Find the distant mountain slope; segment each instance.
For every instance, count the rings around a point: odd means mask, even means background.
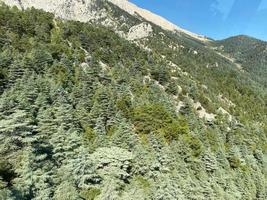
[[[237,36],[226,39],[225,40],[217,41],[214,43],[222,53],[225,53],[236,60],[236,62],[241,64],[243,69],[251,74],[253,79],[261,83],[266,87],[267,87],[267,42],[246,36]]]

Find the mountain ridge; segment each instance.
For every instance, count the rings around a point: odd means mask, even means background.
[[[55,3],[55,1],[51,0],[47,0],[43,1],[39,0],[0,0],[8,5],[21,7],[28,8],[32,6],[36,8],[45,10],[46,11],[55,13],[56,16],[67,19],[80,20],[78,21],[87,22],[91,19],[96,18],[97,12],[90,8],[98,1],[93,0],[73,1],[67,0]],[[198,40],[205,42],[209,41],[205,36],[197,35],[199,34],[192,33],[175,25],[162,17],[155,14],[147,10],[140,8],[134,4],[126,0],[106,0],[112,3],[132,15],[139,15],[150,22],[155,24],[161,27],[166,30],[174,32],[181,32],[190,36]],[[67,9],[70,9],[70,15],[67,15]],[[67,5],[70,7],[65,7]]]
[[[71,19],[86,22],[99,17],[101,17],[96,15],[99,10],[90,9],[96,4],[97,0],[65,0],[60,2],[56,2],[56,4],[54,0],[44,0],[46,1],[38,0],[0,0],[0,2],[6,3],[8,5],[12,6],[16,6],[21,9],[24,8],[29,8],[32,6],[36,8],[45,10],[46,11],[54,13],[56,16],[67,19]],[[139,7],[133,3],[126,0],[105,0],[106,2],[110,2],[116,6],[117,6],[128,13],[134,16],[137,14],[146,20],[166,30],[179,33],[183,33],[191,37],[203,42],[220,41],[231,38],[239,37],[243,36],[244,37],[248,37],[252,39],[255,37],[245,35],[239,35],[233,36],[223,39],[217,40],[211,39],[206,36],[201,35],[196,33],[193,33],[187,30],[183,29],[164,18],[164,17],[157,15],[150,11]],[[66,9],[70,9],[69,13],[73,13],[68,16],[66,11],[61,11]],[[64,5],[69,5],[65,8]],[[261,40],[256,38],[254,39]],[[264,42],[266,41],[260,40]]]
[[[181,28],[174,24],[170,22],[164,18],[149,11],[138,7],[134,4],[126,0],[108,0],[111,2],[133,15],[136,13],[140,15],[150,22],[154,23],[167,30],[173,31],[182,32],[190,36],[199,40],[207,42],[208,41],[207,37],[196,34]]]
[[[257,81],[264,85],[264,87],[267,87],[267,65],[266,61],[267,57],[267,42],[259,39],[244,35],[239,35],[221,40],[216,41],[213,43],[217,48],[218,52],[223,53],[221,54],[226,54],[234,59],[238,64],[243,66],[242,68],[246,71],[251,74],[252,78]]]

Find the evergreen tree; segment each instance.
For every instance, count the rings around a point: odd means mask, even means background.
[[[113,123],[115,115],[115,109],[114,105],[115,103],[113,98],[112,100],[113,95],[111,89],[107,88],[102,85],[100,85],[96,92],[94,99],[94,103],[90,114],[92,122],[92,123],[96,129],[100,131],[99,133],[105,135]]]
[[[112,144],[125,149],[132,150],[135,148],[138,143],[138,139],[139,140],[136,134],[133,130],[133,127],[128,123],[127,123],[125,119],[121,119],[120,121],[119,119],[119,124],[116,130],[112,135],[110,139]]]

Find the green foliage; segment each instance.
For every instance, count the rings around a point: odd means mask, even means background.
[[[138,182],[138,186],[139,184],[143,189],[147,189],[151,187],[151,185],[148,180],[147,181],[144,177],[140,176],[136,176],[138,177],[134,177],[134,180]]]
[[[160,131],[169,142],[174,140],[178,140],[180,135],[184,135],[189,134],[189,127],[187,122],[183,119],[184,120],[177,120],[169,124],[165,127],[160,130]]]
[[[170,93],[174,95],[177,95],[179,91],[177,82],[173,81],[171,81],[168,85],[166,89],[166,92]]]
[[[90,188],[90,189],[82,191],[81,192],[81,197],[85,199],[86,200],[95,200],[97,196],[101,193],[101,190],[97,188]]]
[[[162,105],[158,104],[146,104],[141,106],[140,106],[133,109],[132,118],[135,128],[136,132],[139,134],[147,134],[151,133],[162,134],[167,140],[168,141],[177,140],[181,134],[188,134],[189,132],[189,128],[187,123],[185,120],[181,120],[177,119],[177,117],[171,115]]]
[[[182,138],[183,143],[187,145],[188,145],[188,146],[191,150],[193,152],[191,152],[194,157],[199,157],[203,150],[203,148],[202,144],[200,140],[194,136],[188,135],[183,135]]]
[[[65,199],[176,199],[265,199],[266,193],[266,117],[266,89],[252,79],[248,73],[240,73],[233,64],[209,48],[211,44],[204,44],[182,34],[173,34],[153,25],[154,36],[137,42],[153,50],[148,51],[118,36],[114,31],[99,25],[97,21],[92,24],[56,19],[53,15],[33,8],[22,11],[1,5],[0,10],[0,192],[0,199]],[[118,29],[126,32],[133,26],[143,22],[141,18],[137,18],[128,14],[106,1],[97,1],[96,6],[107,10],[109,19],[116,19]],[[193,108],[193,102],[200,102],[207,112],[217,114],[216,119],[211,122],[199,117],[199,113]],[[226,119],[227,115],[219,115],[216,110],[221,107],[231,113],[232,121]],[[242,44],[239,50],[251,48]],[[245,70],[252,70],[247,66],[243,63]],[[193,49],[197,51],[198,55],[192,54]],[[263,56],[258,54],[251,60]]]
[[[146,104],[141,106],[140,106],[133,109],[132,117],[137,133],[142,134],[148,134],[154,131],[156,131],[167,126],[167,125],[172,123],[174,119],[172,117],[168,111],[161,105],[157,104]]]
[[[236,169],[234,168],[239,168],[241,163],[239,158],[236,156],[230,156],[228,159],[229,163],[231,168]]]
[[[4,184],[8,186],[12,185],[12,180],[16,177],[16,173],[14,172],[13,168],[10,163],[6,162],[8,161],[1,160],[0,163],[0,176],[1,182],[2,180]],[[1,190],[1,185],[0,188]]]
[[[131,114],[132,110],[131,100],[129,96],[124,96],[120,97],[117,101],[116,105],[119,110],[123,113],[126,118],[129,118]]]
[[[167,67],[166,66],[158,65],[153,68],[152,69],[151,74],[152,78],[156,80],[161,84],[163,85],[169,81],[171,77],[170,78],[170,73]]]
[[[218,47],[218,51],[222,51],[222,53],[225,53],[230,56],[233,57],[238,64],[241,64],[242,68],[248,72],[250,74],[251,78],[257,81],[262,84],[266,87],[267,86],[266,75],[267,77],[266,64],[266,50],[265,52],[266,43],[265,41],[257,40],[257,39],[242,35],[238,36],[236,36],[228,38],[224,40],[214,42],[214,44],[213,45]],[[222,50],[219,46],[223,46]]]
[[[201,104],[207,111],[207,112],[211,113],[215,113],[216,111],[216,109],[215,109],[213,104],[212,103],[208,98],[203,95],[205,94],[200,94],[198,98],[198,99]]]
[[[92,142],[96,139],[96,133],[95,135],[94,130],[90,127],[86,127],[82,128],[84,129],[84,136],[85,140],[89,140],[87,141]]]

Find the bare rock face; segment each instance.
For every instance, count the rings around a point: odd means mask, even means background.
[[[140,39],[145,38],[151,35],[153,31],[152,26],[148,23],[144,23],[146,22],[142,23],[138,25],[131,27],[131,29],[129,30],[128,37],[126,37],[130,40]]]
[[[54,13],[58,17],[65,19],[69,19],[84,22],[92,21],[105,18],[108,19],[108,12],[105,10],[98,7],[98,3],[102,0],[0,0],[8,5],[12,6],[16,6],[22,9],[33,7],[38,9],[42,9],[45,11]],[[134,4],[126,0],[106,0],[109,2],[117,6],[123,10],[134,16],[140,17],[166,30],[179,33],[182,33],[201,41],[209,41],[206,37],[192,33],[177,26],[162,17],[155,14],[147,10],[140,8]],[[129,39],[132,40],[146,37],[151,31],[150,27],[142,25],[137,25],[137,27],[133,27],[128,36]],[[114,23],[107,22],[101,25],[114,25]],[[140,37],[136,36],[140,32]]]
[[[53,13],[58,17],[65,19],[68,19],[75,20],[83,22],[87,22],[98,17],[102,14],[97,10],[95,6],[96,4],[96,0],[64,0],[60,1],[56,0],[0,0],[1,1],[2,1],[8,5],[12,6],[16,6],[19,8],[24,9],[32,7]]]
[[[165,19],[164,18],[153,13],[147,10],[140,8],[134,4],[126,0],[107,0],[121,8],[123,10],[127,12],[132,15],[136,15],[137,14],[144,18],[145,19],[167,30],[173,31],[177,29],[178,29],[178,27]]]
[[[214,121],[216,116],[216,115],[212,113],[208,113],[205,108],[204,109],[200,102],[197,102],[193,104],[193,107],[196,109],[199,116],[199,117],[204,119],[208,121]]]
[[[20,1],[16,0],[0,0],[1,3],[1,1],[8,5],[13,6],[18,6],[16,7],[20,8]]]
[[[206,37],[192,33],[177,26],[170,22],[164,18],[153,13],[147,10],[140,8],[134,4],[126,0],[107,0],[109,1],[115,5],[116,5],[125,11],[132,15],[138,15],[145,19],[146,20],[155,24],[166,30],[172,31],[175,32],[180,32],[190,36],[198,40],[204,41],[208,41],[208,39]]]

